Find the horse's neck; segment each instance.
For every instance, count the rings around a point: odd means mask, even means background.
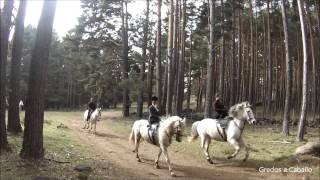
[[[172,125],[174,122],[175,121],[171,121],[167,122],[165,121],[160,125],[160,129],[161,128],[165,131],[167,131],[165,132],[169,135],[172,135],[173,134]]]
[[[97,110],[96,110],[92,112],[92,116],[95,117],[97,114]]]
[[[241,120],[237,118],[234,118],[233,120],[234,122],[239,128],[243,128],[244,124],[244,121]]]

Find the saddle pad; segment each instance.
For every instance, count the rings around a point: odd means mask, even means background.
[[[154,125],[154,124],[150,126],[149,126],[148,130],[148,134],[149,138],[154,145],[156,145],[157,137],[156,137],[158,129],[158,125]]]
[[[227,128],[228,126],[228,124],[230,120],[229,118],[226,118],[222,119],[217,119],[217,124],[219,124],[221,128]]]

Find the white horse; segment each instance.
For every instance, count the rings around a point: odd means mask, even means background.
[[[171,144],[173,135],[176,135],[176,141],[181,142],[181,141],[186,124],[186,120],[184,117],[183,119],[178,116],[171,116],[165,120],[161,121],[159,125],[158,130],[153,141],[148,133],[148,124],[149,124],[147,120],[138,120],[134,122],[130,136],[129,140],[133,142],[134,142],[135,146],[134,152],[136,153],[136,157],[138,162],[142,162],[138,154],[139,143],[141,142],[141,138],[149,143],[153,144],[159,147],[159,152],[157,157],[155,161],[156,166],[154,167],[159,168],[158,162],[161,155],[163,153],[165,157],[167,163],[169,167],[170,175],[175,176],[174,172],[173,172],[168,154],[167,149],[170,144]]]
[[[250,125],[256,122],[251,106],[248,102],[243,102],[232,106],[229,110],[229,116],[231,117],[227,124],[227,127],[224,129],[221,127],[219,122],[217,119],[213,119],[207,118],[200,121],[195,122],[192,124],[191,137],[188,138],[189,142],[190,142],[200,136],[201,142],[201,146],[203,150],[207,160],[210,164],[214,164],[213,163],[208,152],[209,146],[212,139],[219,141],[226,141],[235,147],[235,152],[227,157],[229,159],[236,157],[240,150],[240,149],[244,147],[246,152],[245,157],[242,161],[246,161],[249,156],[249,148],[243,140],[242,135],[246,120]]]
[[[101,108],[95,108],[97,109],[93,112],[92,113],[88,121],[87,119],[89,110],[86,110],[84,113],[84,125],[83,129],[88,129],[90,127],[90,132],[92,129],[94,124],[94,133],[96,133],[96,125],[97,121],[101,118]],[[91,127],[89,126],[91,125]]]

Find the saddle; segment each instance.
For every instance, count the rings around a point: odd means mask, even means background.
[[[219,134],[222,138],[223,139],[225,140],[223,141],[227,141],[227,136],[225,130],[228,127],[229,121],[233,119],[232,117],[226,116],[228,117],[222,118],[217,119],[217,127],[216,127]],[[221,127],[223,132],[221,133],[218,127],[219,126]]]
[[[233,119],[233,118],[228,116],[226,117],[217,119],[217,123],[219,124],[221,128],[227,128],[229,121]]]
[[[159,124],[150,124],[152,125],[148,125],[148,134],[149,138],[154,145],[158,144],[156,142],[157,137],[156,136],[158,132],[158,130]]]

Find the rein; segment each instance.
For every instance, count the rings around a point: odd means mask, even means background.
[[[245,121],[243,127],[242,128],[238,126],[238,124],[233,120],[235,125],[240,131],[240,138],[242,134],[245,127]]]
[[[175,133],[174,132],[170,138],[170,134],[168,133],[164,133],[166,134],[168,138],[170,143],[171,143],[171,139],[173,135],[176,134],[176,139],[178,142],[178,137],[183,137],[183,135],[179,133],[180,131],[178,129],[178,125],[175,129]],[[181,126],[181,122],[179,120],[179,126]]]
[[[223,134],[220,132],[218,125],[216,125],[216,128],[219,134],[224,141],[227,141],[227,136],[225,132],[225,128],[223,128],[220,126],[222,128]],[[242,128],[234,121],[234,117],[233,120],[232,120],[237,128],[240,130],[240,138],[242,134],[245,127],[245,122]]]

